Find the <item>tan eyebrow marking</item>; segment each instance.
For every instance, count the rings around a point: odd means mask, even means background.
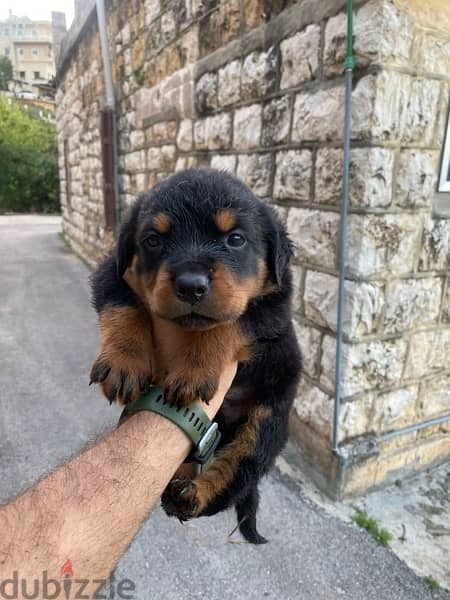
[[[166,214],[161,212],[157,213],[153,219],[153,227],[157,232],[162,234],[166,233],[170,230],[171,224],[170,217]]]
[[[217,212],[214,217],[214,222],[215,220],[216,225],[221,232],[225,233],[229,231],[235,227],[236,223],[236,216],[230,210],[226,209],[222,209]]]

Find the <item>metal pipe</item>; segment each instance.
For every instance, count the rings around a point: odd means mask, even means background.
[[[96,0],[96,8],[101,48],[104,71],[106,94],[106,106],[115,111],[115,98],[112,77],[112,72],[107,33],[106,18],[105,5],[104,0]]]
[[[332,450],[335,454],[339,454],[339,427],[341,396],[342,361],[343,341],[343,334],[345,311],[345,268],[347,233],[347,225],[349,198],[349,178],[350,156],[351,122],[352,96],[352,77],[354,64],[353,51],[353,0],[347,0],[347,54],[345,64],[345,86],[346,90],[345,99],[344,151],[343,184],[339,247],[338,253],[339,271],[338,303],[336,353],[335,386],[334,417],[333,423]]]
[[[432,426],[440,424],[446,422],[450,421],[450,415],[446,415],[441,417],[436,418],[423,422],[409,426],[403,428],[398,430],[389,432],[381,435],[378,439],[382,442],[396,437],[410,433]]]
[[[118,180],[118,143],[117,124],[116,105],[109,48],[106,20],[105,4],[104,0],[96,0],[96,9],[101,48],[105,83],[106,97],[106,102],[105,107],[109,108],[112,112],[113,136],[113,154],[114,192],[116,215],[116,234],[120,225],[120,218],[121,210]]]

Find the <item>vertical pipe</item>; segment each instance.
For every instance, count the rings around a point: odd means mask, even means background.
[[[118,159],[117,136],[116,106],[111,64],[107,31],[105,4],[104,0],[96,0],[96,8],[98,25],[102,55],[106,95],[106,102],[105,107],[111,110],[112,114],[113,161],[113,182],[115,205],[115,213],[116,231],[120,224],[120,202],[118,180]]]
[[[335,381],[335,392],[332,451],[339,454],[339,430],[341,395],[342,361],[343,343],[343,334],[345,311],[345,268],[347,233],[347,223],[349,199],[350,140],[351,136],[352,82],[352,76],[354,64],[353,53],[353,0],[347,0],[347,54],[345,64],[345,110],[343,188],[341,214],[341,222],[338,255],[339,267],[338,302]]]

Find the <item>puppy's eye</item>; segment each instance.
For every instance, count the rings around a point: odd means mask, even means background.
[[[243,247],[246,242],[246,240],[244,236],[240,233],[234,232],[229,235],[226,240],[227,245],[234,248]]]
[[[162,245],[162,241],[160,236],[156,234],[151,234],[145,239],[145,244],[149,247],[153,249],[160,247]]]

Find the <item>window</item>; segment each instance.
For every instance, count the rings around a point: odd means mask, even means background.
[[[24,49],[22,48],[18,48],[18,54],[19,56],[23,56],[24,54]]]
[[[447,121],[446,132],[444,142],[444,147],[442,155],[441,167],[438,186],[438,192],[450,192],[450,110],[449,115]]]
[[[39,49],[35,48],[33,48],[32,51],[32,55],[34,56],[38,56],[39,54]]]
[[[10,48],[8,47],[7,46],[4,50],[4,54],[7,56],[11,55],[10,54]]]
[[[20,79],[25,79],[25,71],[20,71],[19,74]]]
[[[35,71],[33,72],[34,74],[34,79],[37,80],[41,78],[40,75],[40,71]]]
[[[37,32],[34,28],[32,31],[32,36],[35,37],[37,36]]]

